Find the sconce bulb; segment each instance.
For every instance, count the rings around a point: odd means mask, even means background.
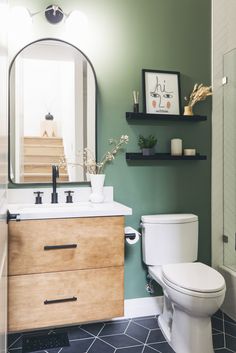
[[[66,26],[67,28],[71,33],[76,32],[81,32],[86,31],[86,30],[88,26],[88,20],[85,14],[77,10],[73,10],[68,16],[66,20]]]
[[[59,6],[55,5],[48,5],[45,11],[45,16],[48,22],[52,24],[56,24],[61,22],[62,21],[64,17],[64,13],[62,9]]]
[[[10,11],[10,20],[11,22],[15,27],[24,25],[32,23],[32,17],[28,9],[21,6],[15,6],[17,7],[13,7]]]

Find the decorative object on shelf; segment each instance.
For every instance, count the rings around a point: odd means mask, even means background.
[[[207,97],[212,95],[213,94],[211,90],[213,88],[210,86],[204,86],[203,84],[199,84],[198,86],[197,82],[194,86],[193,90],[189,96],[190,97],[184,97],[184,99],[187,103],[184,108],[184,115],[194,116],[193,115],[193,106],[198,102],[205,100]]]
[[[139,91],[135,91],[134,89],[133,94],[133,98],[134,102],[133,107],[133,112],[138,113],[139,111]]]
[[[90,195],[89,200],[94,203],[100,203],[104,201],[104,195],[103,190],[105,178],[105,174],[89,174],[91,185],[92,192]]]
[[[155,154],[155,150],[154,148],[157,142],[157,140],[153,135],[149,135],[149,136],[145,138],[144,136],[140,135],[139,134],[138,145],[142,151],[142,154],[145,156],[153,155]]]
[[[173,138],[175,139],[171,139],[171,155],[174,156],[181,156],[182,154],[182,140],[178,138]]]
[[[45,115],[45,120],[41,122],[41,136],[44,137],[56,137],[57,135],[57,129],[56,122],[52,120],[54,120],[54,119],[53,115],[49,112],[49,113]]]
[[[186,116],[193,116],[194,115],[193,112],[192,107],[187,105],[188,106],[184,106],[184,113],[182,113]]]
[[[196,149],[184,149],[184,155],[187,156],[195,156],[196,154]]]
[[[144,109],[145,113],[160,114],[180,114],[180,73],[173,71],[164,71],[158,70],[142,69],[143,85]]]

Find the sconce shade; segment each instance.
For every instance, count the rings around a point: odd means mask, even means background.
[[[55,5],[48,5],[45,11],[45,16],[48,22],[52,24],[56,24],[62,21],[64,16],[64,12],[63,11],[59,6]]]

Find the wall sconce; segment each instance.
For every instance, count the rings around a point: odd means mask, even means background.
[[[86,22],[86,18],[85,15],[80,12],[76,10],[69,13],[68,14],[63,11],[58,5],[48,5],[44,13],[47,20],[50,24],[55,24],[59,23],[65,19],[65,21],[70,23],[73,22],[77,22],[77,21],[83,25],[84,26]],[[38,14],[39,12],[35,13]],[[35,15],[34,13],[33,16]]]
[[[57,5],[48,5],[45,11],[45,16],[48,22],[52,24],[56,24],[62,21],[65,15],[66,17],[69,16],[65,14],[61,8]]]
[[[11,22],[14,27],[21,28],[27,25],[32,22],[33,18],[37,15],[44,14],[46,19],[48,23],[53,24],[58,24],[62,22],[62,21],[66,22],[66,27],[71,29],[72,28],[76,30],[83,30],[87,28],[87,17],[81,12],[77,10],[74,10],[66,14],[58,5],[53,4],[48,6],[47,6],[45,10],[34,12],[30,12],[27,8],[19,6],[12,7],[11,12]]]

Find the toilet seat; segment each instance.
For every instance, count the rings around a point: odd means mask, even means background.
[[[199,263],[185,263],[171,264],[162,266],[162,274],[164,283],[169,286],[183,293],[194,296],[205,297],[209,297],[221,295],[221,294],[225,289],[225,283],[224,279],[222,275],[212,268],[202,263],[198,262]]]

